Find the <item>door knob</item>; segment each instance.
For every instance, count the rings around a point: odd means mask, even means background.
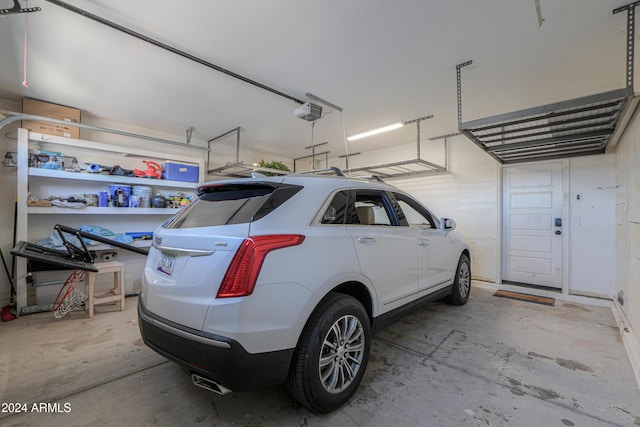
[[[561,235],[562,234],[561,230],[556,230],[555,233],[557,235]]]

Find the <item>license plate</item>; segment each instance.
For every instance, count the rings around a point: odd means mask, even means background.
[[[176,255],[172,253],[161,251],[161,258],[158,264],[157,270],[170,276],[172,275],[173,270],[176,258]]]

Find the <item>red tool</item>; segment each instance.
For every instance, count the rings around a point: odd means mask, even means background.
[[[145,177],[149,178],[162,179],[162,167],[156,162],[142,160],[147,166],[147,170],[141,170],[135,168],[133,172],[135,176],[140,177]]]

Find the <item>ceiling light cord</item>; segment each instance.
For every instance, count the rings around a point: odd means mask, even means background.
[[[27,71],[27,64],[28,42],[28,14],[25,14],[24,38],[24,47],[23,56],[24,54],[23,63],[23,78],[22,85],[26,88],[28,88]],[[28,10],[28,0],[26,0],[25,6]]]
[[[314,144],[314,129],[316,122],[316,120],[315,120],[311,122],[311,140],[310,138],[311,146],[315,145]]]
[[[342,129],[344,145],[345,149],[346,163],[348,166],[349,162],[349,155],[348,142],[345,128],[344,124],[343,113],[342,109],[340,109],[340,120]],[[348,176],[351,177],[351,173],[350,168],[347,168],[346,173],[347,171]]]

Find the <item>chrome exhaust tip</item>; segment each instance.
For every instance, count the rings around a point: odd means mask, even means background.
[[[223,395],[230,393],[232,390],[228,389],[212,380],[201,376],[196,374],[192,374],[191,376],[194,384],[195,385],[203,388],[218,394]]]

